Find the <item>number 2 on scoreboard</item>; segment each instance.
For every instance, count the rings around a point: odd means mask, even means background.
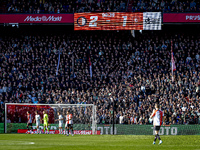
[[[123,20],[123,26],[126,26],[127,16],[122,16]]]
[[[92,19],[89,23],[89,27],[96,27],[97,26],[97,22],[96,21],[98,20],[98,16],[91,16],[90,19]]]

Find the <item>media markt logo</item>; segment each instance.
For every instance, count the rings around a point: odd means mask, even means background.
[[[45,16],[40,16],[42,17],[36,16],[37,17],[29,16],[28,16],[23,20],[26,21],[38,22],[43,21],[61,21],[62,20],[62,16],[54,17],[56,16],[47,16],[49,17]]]

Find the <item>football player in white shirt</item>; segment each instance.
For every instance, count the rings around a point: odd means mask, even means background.
[[[59,121],[59,134],[62,134],[63,122],[64,118],[63,117],[60,113],[59,111],[58,113],[59,119],[55,120],[58,121]]]
[[[71,129],[71,134],[73,137],[73,122],[72,118],[73,118],[69,111],[67,111],[66,119],[65,130],[65,135],[66,133],[66,127],[67,129],[67,136],[69,136],[69,129]]]
[[[157,137],[160,141],[159,144],[163,143],[162,142],[162,141],[158,133],[159,133],[160,127],[162,125],[164,113],[159,109],[159,106],[156,102],[155,106],[155,110],[154,108],[152,115],[151,114],[150,118],[153,118],[153,123],[155,131],[155,138],[153,142],[153,144],[155,144]]]
[[[41,118],[39,114],[38,115],[38,111],[35,111],[35,117],[34,122],[36,122],[37,132],[37,134],[41,133],[41,132],[39,128],[41,120]]]

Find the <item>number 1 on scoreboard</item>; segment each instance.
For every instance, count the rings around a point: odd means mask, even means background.
[[[127,16],[122,16],[123,20],[123,26],[126,26]]]

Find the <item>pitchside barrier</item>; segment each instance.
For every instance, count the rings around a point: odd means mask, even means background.
[[[151,125],[124,125],[116,124],[115,126],[114,133],[117,135],[153,135],[154,133],[153,126]],[[169,126],[162,126],[160,130],[160,135],[200,135],[200,125],[173,125]],[[6,132],[11,133],[26,133],[21,131],[26,131],[26,123],[8,123],[7,126],[9,130]],[[74,124],[74,130],[76,130],[76,134],[91,134],[91,126],[89,126],[85,124]],[[97,134],[113,134],[113,129],[112,124],[108,125],[97,124]],[[50,124],[50,130],[52,134],[56,134],[58,129],[58,124]],[[0,123],[0,133],[3,133],[4,129],[4,124],[2,123]],[[35,124],[33,124],[33,128],[35,129],[36,128]],[[40,128],[43,129],[43,125],[41,124]],[[23,130],[18,130],[21,129]]]
[[[114,133],[118,135],[154,135],[155,133],[152,125],[124,125],[116,124],[115,127]],[[159,135],[200,135],[200,125],[173,125],[169,126],[161,126]],[[97,125],[97,130],[100,130],[101,132],[101,134],[112,134],[113,132],[112,125]]]

